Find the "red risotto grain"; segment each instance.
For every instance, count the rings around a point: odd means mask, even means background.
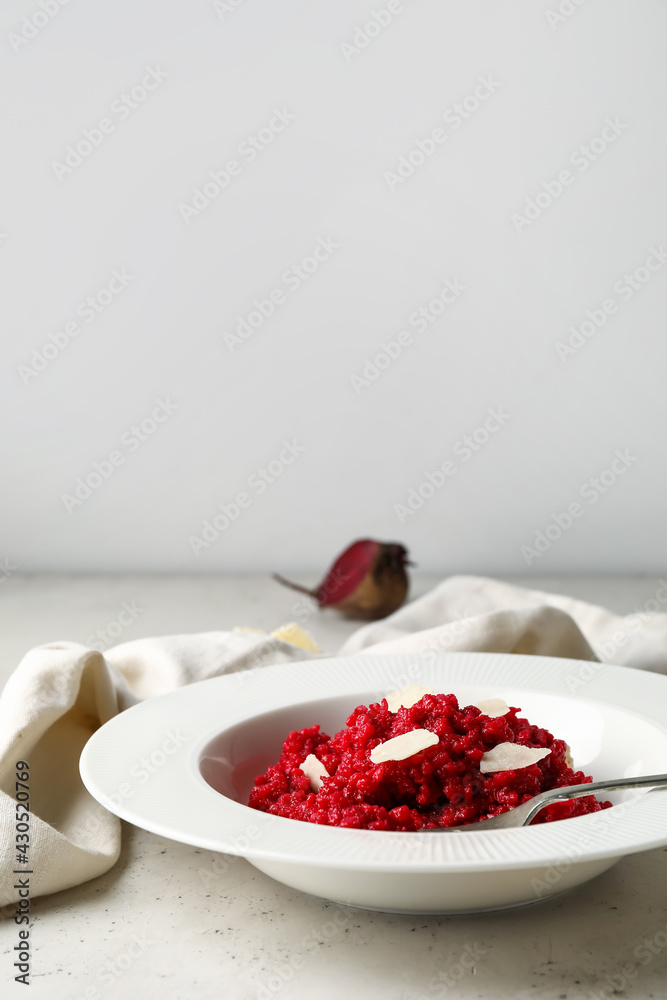
[[[491,718],[472,705],[460,707],[454,694],[428,694],[410,708],[401,707],[396,713],[389,711],[386,701],[356,708],[347,720],[346,727],[331,738],[316,725],[288,734],[279,761],[256,779],[247,804],[255,809],[293,819],[327,825],[378,830],[406,831],[468,824],[505,812],[544,790],[591,781],[591,777],[570,768],[566,762],[567,744],[519,716],[517,707],[500,717]],[[549,748],[552,753],[528,767],[484,774],[478,766],[484,753],[503,741],[535,748]],[[373,764],[369,754],[376,745],[415,729],[427,729],[438,735],[439,742],[403,760]],[[612,805],[608,802],[600,803],[592,795],[545,807],[533,822],[540,823],[591,813]],[[316,793],[300,767],[310,753],[322,762],[328,773]]]

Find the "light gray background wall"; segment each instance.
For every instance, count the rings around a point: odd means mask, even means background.
[[[667,303],[666,60],[667,9],[657,0],[389,1],[159,0],[97,2],[2,3],[2,173],[0,263],[3,285],[2,557],[23,570],[321,570],[346,543],[361,534],[405,542],[423,570],[490,572],[663,571],[665,553],[665,307]],[[274,291],[274,311],[241,340],[237,324]],[[246,504],[228,526],[223,511],[241,492]],[[261,488],[258,468],[281,473]],[[211,181],[233,159],[232,176]],[[463,439],[477,431],[474,453]],[[246,137],[260,136],[253,156]]]

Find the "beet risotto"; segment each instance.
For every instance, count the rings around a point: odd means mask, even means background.
[[[422,688],[410,697],[399,691],[372,705],[356,707],[343,729],[331,738],[316,725],[289,733],[278,762],[256,779],[248,802],[255,809],[293,819],[332,826],[378,830],[407,831],[468,824],[505,812],[546,789],[591,781],[591,777],[571,768],[567,744],[518,715],[519,709],[511,708],[499,699],[461,707],[453,694],[421,694]],[[598,811],[612,803],[599,803],[593,795],[544,807],[534,822],[542,823]]]

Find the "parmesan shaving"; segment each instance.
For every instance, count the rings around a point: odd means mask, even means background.
[[[395,713],[402,707],[409,708],[415,704],[426,694],[433,694],[432,689],[413,683],[404,688],[392,692],[386,696],[389,711]]]
[[[309,754],[304,761],[299,767],[310,780],[312,791],[318,791],[322,784],[322,778],[330,776],[323,763],[313,754]]]
[[[370,759],[374,763],[403,760],[439,742],[439,737],[431,731],[423,729],[416,729],[388,740],[372,749],[370,753]]]
[[[483,700],[474,705],[485,715],[491,718],[501,717],[505,715],[510,711],[510,707],[501,697],[494,698]]]
[[[551,753],[551,749],[526,747],[522,745],[509,742],[499,744],[484,754],[480,762],[480,772],[487,773],[520,769],[531,765],[542,759]]]

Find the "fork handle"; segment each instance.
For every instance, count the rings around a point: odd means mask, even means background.
[[[609,791],[627,788],[644,787],[667,787],[667,774],[654,775],[604,780],[552,789],[538,794],[535,798],[534,808],[526,813],[522,826],[528,825],[542,809],[556,801],[568,800],[588,795],[603,790]]]

